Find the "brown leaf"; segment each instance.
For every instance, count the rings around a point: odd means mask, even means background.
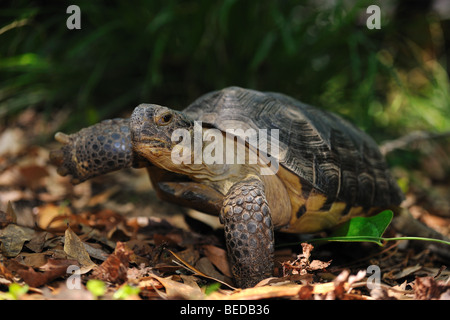
[[[177,254],[169,250],[169,251],[180,263],[183,267],[192,272],[196,275],[198,275],[221,283],[224,284],[233,289],[235,289],[235,288],[225,281],[223,281],[220,279],[213,277],[210,276],[204,273],[198,269],[191,265],[187,262],[185,261]]]
[[[43,183],[42,178],[48,176],[48,172],[46,168],[42,166],[33,164],[30,165],[19,167],[19,171],[21,175],[22,185],[28,187],[32,189],[36,189],[43,186]]]
[[[92,276],[97,279],[114,283],[122,283],[127,281],[127,273],[129,265],[129,261],[130,257],[133,253],[125,244],[121,242],[117,242],[116,248],[112,254],[99,266],[94,269]]]
[[[308,271],[321,270],[325,269],[326,268],[331,264],[331,260],[327,262],[322,261],[318,260],[314,260],[309,264],[308,268],[307,266]]]
[[[440,299],[442,295],[447,295],[446,291],[450,290],[450,284],[446,283],[443,281],[437,281],[432,277],[417,277],[414,282],[413,286],[416,300],[425,300]]]
[[[228,277],[217,271],[214,267],[210,260],[206,257],[202,257],[196,262],[195,267],[198,270],[204,274],[210,277],[221,281],[230,285],[232,285],[232,277]]]
[[[98,260],[104,261],[108,258],[109,254],[104,251],[99,247],[96,247],[95,244],[90,245],[92,244],[83,243],[84,247],[89,255],[89,256]]]
[[[185,249],[185,250],[177,252],[176,254],[178,258],[179,258],[184,262],[189,265],[195,265],[195,263],[199,260],[200,256],[199,251],[194,248],[193,246],[190,246]]]
[[[411,275],[412,274],[422,269],[424,267],[418,264],[414,266],[407,267],[403,269],[399,272],[394,275],[393,276],[392,278],[397,280]]]
[[[56,239],[55,235],[52,234],[48,232],[42,231],[44,232],[35,232],[35,234],[34,234],[29,242],[25,244],[25,248],[26,247],[36,253],[42,252],[43,248],[51,243],[52,242],[48,240],[54,239],[58,241],[60,238]]]
[[[7,226],[8,224],[17,222],[17,218],[14,210],[12,206],[11,201],[8,201],[6,212],[0,210],[0,228],[3,228]]]
[[[22,264],[29,267],[36,268],[40,267],[46,264],[47,262],[47,258],[45,254],[41,253],[21,253],[14,259],[16,260]]]
[[[14,222],[9,215],[5,212],[1,210],[0,211],[0,228],[3,228],[9,224]]]
[[[8,224],[4,229],[0,230],[0,236],[2,255],[9,257],[15,257],[20,253],[25,242],[31,240],[31,239],[35,232],[34,230],[26,227],[19,226],[15,224]]]
[[[177,245],[181,245],[183,242],[183,238],[180,234],[176,233],[170,233],[163,235],[159,234],[155,234],[153,238],[154,241],[157,246],[166,245],[174,246]]]
[[[0,276],[4,278],[12,281],[14,277],[8,268],[6,268],[0,261]]]
[[[103,209],[93,215],[94,214],[89,214],[90,218],[97,228],[100,228],[107,231],[110,231],[115,227],[121,222],[125,222],[125,220],[123,216],[116,212],[110,209]]]
[[[302,248],[302,252],[303,250],[302,256],[307,260],[309,260],[311,253],[312,249],[313,251],[314,246],[308,243],[303,243],[301,244]]]
[[[78,263],[76,260],[68,259],[50,259],[52,258],[48,259],[47,263],[39,268],[39,270],[44,271],[50,271],[63,268],[67,269],[69,266],[78,265]]]
[[[204,298],[204,294],[198,286],[192,286],[192,282],[188,280],[188,283],[183,283],[176,281],[172,280],[171,277],[164,278],[151,274],[151,276],[159,281],[164,287],[166,291],[166,298],[171,299],[199,299]]]
[[[306,243],[302,243],[302,248],[303,252],[297,256],[296,260],[292,262],[288,261],[282,263],[283,269],[283,275],[285,276],[289,274],[296,275],[304,275],[308,273],[308,272],[325,269],[327,267],[331,264],[331,260],[327,262],[325,262],[318,260],[313,260],[311,263],[309,260],[312,251],[314,247],[310,244]]]
[[[204,245],[202,248],[204,249],[204,253],[214,266],[220,270],[224,275],[230,278],[233,278],[230,268],[227,256],[227,252],[225,250],[212,245]]]
[[[17,272],[20,276],[26,283],[32,287],[39,287],[52,281],[67,274],[67,268],[72,265],[77,265],[77,261],[71,260],[61,260],[49,259],[46,265],[42,266],[41,269],[45,272],[39,272],[30,267],[25,270],[18,270]]]
[[[313,298],[314,287],[310,285],[303,285],[298,292],[298,298],[301,300],[309,300]]]
[[[82,268],[81,274],[85,273],[89,271],[97,265],[91,260],[89,255],[85,248],[83,243],[76,234],[72,231],[70,227],[68,227],[65,233],[64,250],[69,257],[78,261]]]
[[[65,228],[67,225],[67,221],[64,221],[64,219],[57,219],[61,217],[67,218],[72,215],[71,209],[67,206],[58,206],[54,204],[48,203],[50,204],[45,204],[37,208],[37,213],[36,217],[37,221],[37,224],[41,229],[46,230],[46,229]]]

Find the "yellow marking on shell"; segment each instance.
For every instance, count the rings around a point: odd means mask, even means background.
[[[352,207],[347,215],[350,218],[357,216],[361,216],[364,215],[363,208],[362,206],[357,206],[359,207]]]
[[[340,214],[336,212],[327,212],[319,211],[315,212],[311,211],[307,211],[298,219],[292,224],[286,227],[281,229],[280,231],[292,233],[313,233],[321,231],[325,229],[329,229],[338,224]]]
[[[260,177],[263,181],[265,186],[265,195],[270,207],[272,219],[272,222],[275,228],[288,224],[291,219],[291,214],[292,210],[291,206],[291,200],[290,196],[285,187],[282,180],[276,175],[265,175]]]
[[[332,228],[341,223],[355,216],[370,215],[378,210],[369,210],[369,212],[365,212],[362,206],[352,207],[345,215],[344,213],[347,206],[346,202],[334,202],[328,210],[320,210],[327,199],[326,195],[313,188],[309,194],[307,199],[305,199],[302,192],[304,187],[300,178],[296,175],[280,165],[280,169],[277,174],[280,179],[284,184],[290,197],[291,209],[291,215],[289,224],[279,229],[279,231],[293,233],[313,233]],[[300,212],[298,217],[297,213],[304,206],[304,212]]]
[[[298,176],[294,174],[284,167],[280,166],[279,170],[277,175],[284,184],[290,196],[292,210],[294,216],[300,207],[306,204],[306,201],[302,195],[303,187]]]
[[[319,211],[323,206],[327,199],[327,197],[315,189],[312,189],[311,193],[306,201],[306,207],[307,211]]]
[[[332,205],[328,211],[312,210],[308,210],[302,215],[298,218],[293,214],[290,225],[280,230],[284,232],[303,233],[312,233],[320,231],[331,228],[335,226],[341,222],[342,213],[347,205],[342,202],[337,202]]]

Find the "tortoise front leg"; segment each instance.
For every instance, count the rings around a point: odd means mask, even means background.
[[[260,281],[273,275],[273,263],[274,241],[272,220],[269,207],[264,192],[264,185],[258,178],[250,178],[236,184],[231,188],[225,197],[220,216],[221,221],[224,225],[227,249],[230,262],[232,267],[232,271],[238,286],[244,288],[254,286]]]
[[[112,120],[106,120],[82,130],[74,134],[69,135],[59,132],[55,135],[55,139],[65,145],[60,149],[51,151],[50,156],[50,161],[58,167],[58,173],[64,176],[68,174],[72,175],[72,183],[77,184],[90,178],[123,168],[134,167],[141,167],[142,163],[133,155],[131,143],[129,123],[129,119],[114,119]]]

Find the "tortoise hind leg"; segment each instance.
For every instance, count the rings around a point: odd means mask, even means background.
[[[74,134],[68,135],[59,132],[55,135],[55,139],[63,144],[61,149],[51,151],[50,156],[50,161],[58,167],[58,173],[64,176],[68,174],[72,175],[72,183],[76,184],[96,176],[124,168],[141,166],[138,159],[133,156],[128,119],[115,119],[111,120],[106,120],[82,130]]]
[[[224,225],[227,248],[233,274],[237,285],[243,288],[254,286],[260,281],[273,275],[273,263],[274,241],[272,220],[269,207],[264,194],[264,187],[262,182],[256,178],[251,178],[236,184],[231,188],[225,197],[220,216],[221,221]]]

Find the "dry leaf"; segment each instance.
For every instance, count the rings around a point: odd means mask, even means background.
[[[211,278],[219,280],[228,284],[232,285],[232,277],[228,277],[218,272],[214,267],[210,260],[206,257],[203,257],[199,259],[195,265],[195,268],[204,274],[210,277]]]
[[[228,283],[217,278],[212,277],[204,273],[198,269],[188,263],[182,259],[178,255],[173,252],[169,250],[170,253],[179,261],[181,266],[182,266],[196,275],[210,279],[221,283],[224,284],[232,289],[237,289],[233,287]]]
[[[327,262],[322,261],[318,260],[313,260],[309,265],[307,268],[308,271],[321,270],[325,269],[326,268],[331,264],[331,260]]]
[[[0,262],[0,277],[2,277],[11,281],[12,281],[14,277],[10,271]]]
[[[188,248],[182,251],[180,251],[176,253],[177,257],[187,264],[190,265],[195,265],[195,263],[199,260],[200,256],[199,252],[193,246],[189,246]]]
[[[422,269],[422,266],[418,264],[418,265],[407,267],[403,269],[399,272],[395,274],[392,278],[397,280],[408,276]]]
[[[127,273],[129,265],[129,261],[130,257],[133,253],[125,244],[121,242],[117,242],[116,249],[101,265],[94,269],[92,276],[100,280],[107,281],[114,283],[122,283],[127,281]]]
[[[145,277],[140,279],[139,280],[138,287],[141,289],[149,289],[147,290],[155,289],[159,289],[163,287],[163,285],[153,277]]]
[[[95,247],[92,245],[83,242],[84,247],[89,255],[89,256],[98,260],[104,261],[108,258],[109,254],[104,251],[100,248]]]
[[[230,268],[227,256],[227,252],[225,250],[212,245],[205,245],[201,247],[204,249],[204,253],[214,266],[220,270],[224,275],[230,278],[233,278]]]
[[[192,286],[189,284],[183,283],[176,281],[172,280],[171,277],[164,278],[151,274],[150,276],[156,279],[164,286],[165,290],[166,298],[169,299],[190,299],[194,300],[199,299],[203,299],[205,295],[198,286]]]
[[[312,251],[314,247],[310,244],[306,243],[301,243],[303,252],[297,256],[297,259],[292,262],[288,261],[282,263],[283,271],[283,276],[292,275],[304,275],[312,271],[321,270],[327,268],[331,264],[331,260],[327,262],[322,261],[318,260],[313,260],[311,263],[309,260]]]
[[[288,298],[293,298],[298,296],[299,292],[303,285],[286,284],[288,285],[269,286],[257,287],[249,288],[241,290],[236,290],[230,294],[224,294],[220,292],[215,292],[211,293],[208,297],[210,299],[214,299],[241,300],[254,300],[265,299]]]
[[[30,164],[30,165],[19,167],[19,171],[21,175],[21,181],[22,185],[34,190],[39,188],[43,186],[44,184],[42,178],[48,176],[48,172],[46,168],[42,166],[33,164]]]
[[[54,204],[50,203],[41,206],[37,208],[37,213],[36,217],[37,221],[37,225],[43,230],[53,228],[51,229],[66,227],[68,222],[63,219],[56,219],[62,217],[68,217],[72,215],[71,209],[67,206],[58,206]]]
[[[52,240],[54,240],[58,241],[59,237],[56,239],[55,235],[45,231],[41,232],[35,232],[30,241],[25,244],[25,248],[26,247],[36,253],[42,252],[43,248],[52,244]]]
[[[33,287],[39,287],[67,274],[67,268],[72,265],[77,265],[77,261],[71,260],[61,260],[49,259],[46,265],[42,266],[41,269],[45,272],[39,272],[30,267],[25,270],[18,270],[17,272],[24,281],[29,285]]]
[[[437,281],[432,277],[417,277],[414,282],[413,288],[415,293],[414,298],[417,300],[429,300],[440,299],[442,295],[446,296],[448,291],[450,288],[450,284],[443,281]]]
[[[0,237],[2,254],[7,257],[15,257],[20,253],[25,242],[31,240],[35,232],[34,230],[26,227],[19,226],[15,224],[10,224],[0,231]]]
[[[311,253],[312,249],[313,251],[314,246],[308,243],[303,243],[301,244],[302,248],[302,254],[300,256],[304,257],[307,260],[309,260]]]
[[[25,137],[25,132],[18,128],[7,128],[0,136],[0,156],[12,155],[16,155],[23,149],[25,145],[25,141],[29,141]]]
[[[12,206],[11,201],[8,201],[6,212],[0,210],[0,228],[4,228],[6,226],[11,223],[15,223],[17,222],[17,218],[14,210]]]
[[[76,234],[72,231],[70,227],[68,227],[65,233],[64,247],[64,251],[69,257],[78,261],[81,266],[81,275],[89,271],[97,265],[90,259],[90,258],[88,253],[85,248],[83,243]]]
[[[24,265],[29,267],[36,268],[40,267],[46,264],[47,262],[47,257],[45,254],[41,253],[26,253],[22,252],[14,259]]]

